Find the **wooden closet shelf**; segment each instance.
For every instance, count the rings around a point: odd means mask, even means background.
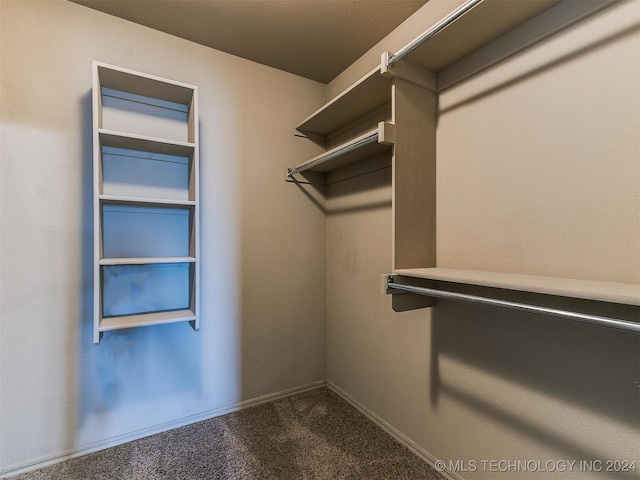
[[[176,208],[195,206],[196,201],[153,198],[124,196],[108,195],[99,195],[99,199],[102,203],[126,205],[149,206],[178,207]]]
[[[391,101],[391,80],[382,76],[380,66],[377,66],[354,84],[316,111],[300,124],[296,128],[299,132],[325,136],[352,122],[378,107]]]
[[[120,329],[171,323],[196,320],[196,313],[189,309],[180,310],[157,312],[146,313],[131,315],[107,317],[103,317],[100,321],[99,331],[101,332]]]
[[[597,281],[583,280],[543,276],[515,274],[484,271],[449,269],[444,268],[418,268],[414,269],[396,269],[393,274],[408,277],[489,287],[560,296],[581,299],[640,306],[640,285]]]
[[[319,172],[326,173],[391,150],[394,140],[395,129],[393,124],[385,122],[380,122],[376,128],[356,137],[349,141],[311,159],[295,168],[288,170],[287,177],[306,171]]]
[[[196,261],[195,257],[124,257],[122,258],[104,258],[99,261],[100,265],[106,266],[129,265],[163,264],[186,263],[193,263]]]
[[[176,141],[153,137],[104,129],[99,129],[98,132],[101,146],[105,146],[156,153],[185,157],[189,157],[193,156],[196,144],[188,142]]]

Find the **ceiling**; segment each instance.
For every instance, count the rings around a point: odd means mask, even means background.
[[[222,51],[314,80],[327,83],[377,43],[423,5],[428,0],[70,0],[76,3]]]

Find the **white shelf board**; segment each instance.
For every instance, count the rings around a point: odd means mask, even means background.
[[[98,133],[101,145],[126,149],[186,157],[192,157],[195,150],[195,143],[178,141],[129,133],[105,129],[99,129]]]
[[[493,0],[485,0],[453,23],[408,54],[404,58],[409,61],[433,72],[438,72],[480,48],[560,2],[560,0],[519,0],[515,1]]]
[[[311,115],[296,128],[299,132],[321,135],[326,135],[351,122],[380,106],[391,101],[391,80],[381,75],[379,65],[355,83]]]
[[[106,317],[101,318],[99,330],[101,332],[120,329],[154,325],[187,321],[192,321],[196,320],[196,315],[192,310],[187,309],[180,310],[148,313],[122,316]]]
[[[418,268],[416,269],[396,269],[394,274],[402,276],[466,284],[560,296],[574,298],[640,306],[640,284],[625,284],[609,282],[569,279],[565,278],[469,270],[462,270],[442,268]]]
[[[99,195],[98,197],[101,202],[113,204],[126,204],[148,206],[187,207],[196,205],[196,201],[186,200],[160,199],[154,198],[122,196],[110,195]]]
[[[195,263],[196,259],[193,257],[126,257],[122,258],[104,258],[99,261],[100,265],[110,266],[123,265],[136,265],[159,264],[186,263]]]
[[[189,105],[192,100],[194,91],[198,91],[196,86],[143,73],[115,66],[100,62],[94,61],[94,66],[97,70],[98,75],[101,87],[109,88],[132,93],[156,98],[182,104]]]
[[[386,143],[379,143],[378,128],[377,128],[349,141],[311,159],[295,168],[296,170],[318,172],[329,172],[385,152],[391,151],[393,145]],[[353,146],[372,137],[376,137],[374,141],[353,149]],[[304,168],[308,165],[312,165],[310,168]]]

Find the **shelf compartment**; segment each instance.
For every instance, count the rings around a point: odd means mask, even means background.
[[[195,111],[197,87],[105,64],[94,62],[95,88],[98,95],[97,127],[153,135],[179,140],[195,141],[196,133],[195,123],[197,116]]]
[[[127,149],[103,145],[101,153],[101,174],[100,191],[101,195],[128,197],[153,198],[182,201],[193,200],[194,189],[189,187],[193,182],[193,178],[191,166],[191,158],[187,156],[181,156]]]
[[[197,318],[196,313],[190,309],[177,310],[122,316],[117,316],[105,318],[101,318],[99,328],[99,332],[129,328],[139,327],[163,324],[182,322],[186,321],[195,322]]]
[[[102,319],[109,317],[189,309],[190,305],[193,273],[193,263],[182,263],[157,263],[134,265],[105,265],[101,267],[101,274],[103,283],[102,302]]]
[[[383,105],[391,102],[391,80],[381,75],[379,65],[346,90],[311,115],[295,128],[300,132],[313,135],[326,136]]]
[[[395,130],[394,125],[386,122],[380,122],[377,128],[355,138],[341,145],[311,159],[297,167],[287,170],[287,177],[291,177],[296,174],[306,171],[319,172],[325,173],[386,152],[390,152],[393,146]]]
[[[193,207],[158,205],[110,203],[104,202],[101,207],[102,236],[101,249],[101,258],[185,257],[193,256],[193,231],[194,216]]]
[[[628,305],[640,306],[640,285],[582,280],[543,276],[514,274],[495,272],[438,268],[418,268],[414,269],[396,269],[393,274],[409,277],[487,287],[550,295]]]

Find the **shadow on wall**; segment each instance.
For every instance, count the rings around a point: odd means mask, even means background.
[[[569,430],[576,420],[568,410],[554,419],[558,411],[544,410],[544,405],[562,403],[589,416],[605,417],[616,424],[640,430],[640,392],[638,384],[640,377],[640,346],[636,334],[542,316],[487,307],[471,306],[463,303],[439,300],[433,312],[432,339],[431,404],[437,405],[443,395],[493,422],[506,427],[541,444],[578,459],[603,458],[603,454],[575,444],[562,426],[565,421]],[[507,403],[513,403],[513,409],[504,407],[507,395],[514,395]]]
[[[449,76],[440,87],[445,90],[456,85],[477,74],[490,69],[538,44],[543,42],[572,25],[600,12],[616,6],[624,8],[624,2],[610,2],[604,1],[599,3],[571,2],[562,5],[563,10],[554,17],[546,18],[547,22],[537,24],[536,28],[531,28],[519,36],[509,37],[510,42],[502,42],[502,46],[494,47],[489,57],[481,57],[480,61],[471,61],[467,66],[461,61],[462,67],[454,68]],[[469,98],[462,99],[439,110],[438,116],[480,100],[528,79],[544,73],[595,51],[606,47],[637,32],[640,28],[639,23],[634,23],[613,32],[602,31],[599,38],[594,39],[589,43],[557,56],[549,61],[485,90],[477,92]]]

